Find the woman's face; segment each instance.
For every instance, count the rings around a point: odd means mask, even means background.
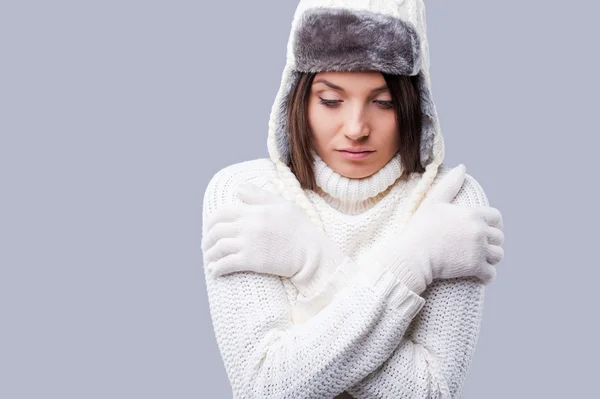
[[[317,73],[313,81],[308,107],[308,118],[313,137],[313,148],[328,166],[341,175],[350,178],[363,178],[372,175],[384,166],[399,150],[398,131],[395,108],[391,104],[391,97],[382,74],[376,71],[344,72],[329,71]]]

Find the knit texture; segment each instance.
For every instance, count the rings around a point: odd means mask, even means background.
[[[350,273],[346,285],[336,288],[335,294],[318,309],[310,309],[315,315],[301,323],[293,323],[293,309],[297,306],[298,292],[288,279],[268,274],[240,272],[214,278],[205,274],[209,305],[216,339],[235,398],[331,398],[345,391],[357,398],[458,398],[477,343],[483,307],[484,285],[475,278],[436,280],[420,296],[411,291],[402,282],[370,260],[386,241],[392,239],[399,228],[394,223],[416,178],[384,188],[388,194],[359,213],[346,213],[332,207],[326,199],[311,191],[305,191],[324,222],[325,231],[359,267],[358,273]],[[270,159],[258,159],[229,166],[214,174],[204,194],[203,221],[222,204],[239,202],[234,188],[245,181],[277,193],[277,169]],[[488,205],[484,192],[478,182],[469,174],[454,203],[466,206]],[[358,183],[344,198],[356,195],[366,188]],[[305,298],[307,305],[320,302]],[[372,187],[372,182],[358,181]],[[327,170],[336,179],[335,172]]]
[[[372,199],[387,190],[400,176],[402,172],[401,158],[399,152],[380,169],[372,175],[361,179],[354,179],[346,177],[334,172],[319,156],[316,152],[313,151],[314,161],[313,165],[316,183],[328,199],[329,204],[336,204],[335,206],[346,213],[350,212],[357,213],[356,209],[352,210],[348,207],[353,207],[358,204],[365,205],[364,211],[369,207],[368,203],[373,204]]]
[[[374,260],[385,244],[396,237],[417,209],[429,190],[444,174],[444,143],[433,99],[429,74],[429,47],[426,35],[425,6],[422,0],[300,0],[292,21],[280,86],[270,112],[267,140],[268,159],[258,159],[227,166],[214,175],[204,194],[203,221],[221,205],[240,202],[234,188],[245,181],[277,193],[295,203],[317,227],[323,230],[352,261],[314,275],[311,288],[302,296],[289,279],[266,273],[238,272],[215,278],[205,275],[209,306],[216,338],[232,388],[234,398],[331,398],[346,391],[356,399],[389,398],[459,398],[478,339],[485,287],[476,277],[434,280],[420,296]],[[426,172],[412,176],[406,181],[398,180],[398,160],[394,159],[371,178],[353,180],[338,176],[317,158],[315,166],[318,187],[315,191],[303,190],[289,166],[287,111],[289,96],[300,72],[323,70],[347,70],[372,62],[372,69],[417,76],[423,118],[421,160]],[[350,50],[367,56],[354,59],[337,58],[343,46],[331,46],[333,37],[318,35],[313,37],[324,39],[314,46],[301,40],[332,26],[319,18],[328,14],[339,22],[348,17],[357,24],[350,30],[342,29],[355,44],[370,43],[366,48],[350,46]],[[453,203],[465,206],[488,205],[485,194],[476,180],[469,175]],[[388,42],[373,40],[380,24],[400,39]],[[334,49],[333,59],[325,52],[312,59],[314,48]],[[411,44],[399,52],[388,53],[389,45]]]

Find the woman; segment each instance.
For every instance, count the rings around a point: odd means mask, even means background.
[[[215,174],[206,189],[203,207],[203,253],[208,297],[215,334],[235,398],[392,398],[459,397],[479,333],[485,285],[495,279],[495,266],[503,257],[502,215],[490,206],[481,185],[460,166],[447,171],[442,165],[444,148],[429,83],[424,4],[420,1],[303,1],[299,3],[292,24],[282,82],[271,112],[268,137],[269,158],[247,161],[226,167]]]

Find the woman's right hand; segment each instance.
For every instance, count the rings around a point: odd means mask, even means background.
[[[477,277],[485,284],[493,281],[496,275],[495,265],[503,258],[504,252],[502,246],[504,239],[502,228],[502,217],[499,210],[490,206],[468,207],[451,203],[464,183],[466,170],[465,165],[461,164],[451,170],[433,187],[395,241],[383,256],[382,263],[387,266],[414,291],[420,294],[435,279],[442,279],[473,276]]]

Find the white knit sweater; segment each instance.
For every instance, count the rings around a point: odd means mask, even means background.
[[[429,191],[448,171],[443,166],[445,148],[429,79],[429,53],[423,0],[300,0],[293,18],[281,83],[271,110],[267,140],[269,159],[258,159],[228,166],[215,174],[206,189],[203,208],[203,221],[221,205],[240,201],[234,190],[238,184],[248,181],[281,195],[297,204],[314,224],[325,231],[362,271],[333,295],[327,295],[331,286],[327,275],[319,274],[318,290],[307,298],[301,296],[287,278],[262,273],[239,272],[213,278],[205,273],[209,305],[216,338],[235,398],[331,398],[346,391],[358,399],[385,398],[459,398],[478,338],[483,307],[484,287],[475,277],[435,281],[419,296],[373,260],[373,255],[396,237]],[[296,57],[296,31],[307,23],[306,13],[316,9],[343,9],[356,15],[349,20],[361,20],[368,31],[374,21],[383,21],[380,17],[399,19],[418,33],[419,55],[409,71],[404,69],[406,59],[383,63],[388,73],[418,75],[423,121],[420,162],[426,171],[406,182],[397,180],[401,170],[399,158],[395,157],[381,170],[367,179],[353,180],[337,175],[317,157],[315,165],[319,190],[303,190],[289,167],[289,130],[287,126],[286,110],[292,88],[299,78],[295,71],[306,69],[302,56]],[[474,178],[469,175],[454,202],[464,206],[489,205],[483,190]],[[376,56],[387,57],[385,50]],[[414,47],[401,53],[410,54]]]
[[[301,324],[293,324],[291,311],[298,293],[288,279],[268,274],[240,272],[215,278],[205,275],[208,298],[216,339],[235,398],[331,398],[346,390],[355,398],[459,398],[478,338],[483,309],[484,287],[476,278],[435,280],[420,297],[389,273],[381,274],[370,280],[355,278],[312,318]],[[381,245],[397,235],[395,223],[411,190],[418,182],[418,175],[407,182],[397,181],[401,168],[397,156],[375,175],[360,180],[343,178],[317,158],[315,165],[319,190],[305,192],[319,214],[327,233],[343,251],[363,268],[374,267],[369,261]],[[204,193],[203,221],[221,205],[240,201],[234,192],[235,185],[248,181],[276,193],[277,170],[271,159],[258,159],[228,166],[215,174]],[[468,173],[466,180],[454,203],[466,206],[489,205],[481,185]],[[434,184],[442,178],[448,169],[440,169]]]

